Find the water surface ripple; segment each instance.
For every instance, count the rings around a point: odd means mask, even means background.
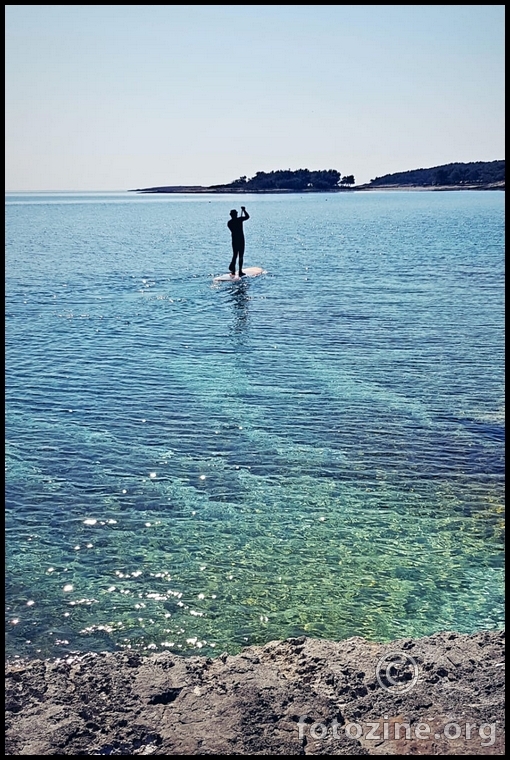
[[[246,265],[264,266],[268,273],[256,279],[214,286],[211,277],[226,270],[229,258],[228,211],[240,202],[235,196],[138,196],[130,194],[7,195],[6,200],[6,655],[50,656],[73,650],[135,649],[212,653],[301,634],[338,639],[358,635],[381,641],[451,629],[464,632],[503,626],[504,405],[503,400],[503,193],[356,193],[243,197],[248,210]]]

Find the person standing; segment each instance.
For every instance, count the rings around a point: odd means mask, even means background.
[[[245,247],[245,241],[243,227],[243,223],[250,218],[244,206],[241,206],[241,214],[239,217],[236,209],[230,211],[231,219],[226,223],[231,232],[232,240],[232,247],[233,253],[231,262],[228,269],[233,277],[235,275],[236,263],[238,259],[238,269],[239,277],[245,276],[243,269],[243,262]]]

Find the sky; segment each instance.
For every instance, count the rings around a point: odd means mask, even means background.
[[[166,185],[212,185],[279,169],[336,170],[361,184],[386,174],[456,162],[489,161],[504,159],[504,5],[6,5],[5,17],[6,192],[119,191]]]

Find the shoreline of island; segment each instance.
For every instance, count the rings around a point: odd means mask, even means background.
[[[131,189],[127,192],[145,194],[225,194],[246,195],[291,194],[295,195],[310,194],[327,194],[384,191],[408,192],[417,191],[441,192],[450,191],[492,191],[496,190],[505,191],[505,181],[490,183],[462,185],[374,185],[369,183],[352,187],[342,187],[327,189],[303,189],[299,190],[289,189],[260,189],[245,190],[239,187],[229,186],[189,186],[181,185]]]
[[[319,170],[300,169],[294,170],[288,169],[258,172],[250,178],[244,175],[232,181],[205,186],[194,185],[155,186],[134,189],[129,191],[145,194],[170,193],[211,194],[294,194],[381,191],[420,191],[505,190],[505,159],[486,162],[450,163],[426,169],[422,168],[378,176],[366,183],[356,184],[354,174],[342,175],[337,169]]]

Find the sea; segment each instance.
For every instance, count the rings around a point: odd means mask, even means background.
[[[381,642],[448,631],[468,633],[504,627],[504,193],[496,191],[363,191],[358,192],[249,195],[104,193],[6,194],[6,320],[5,324],[6,456],[6,658],[54,658],[72,652],[129,650],[211,656],[298,635],[339,640],[354,636]],[[247,206],[245,266],[262,266],[263,276],[216,284],[213,277],[228,271],[231,254],[229,211]]]

